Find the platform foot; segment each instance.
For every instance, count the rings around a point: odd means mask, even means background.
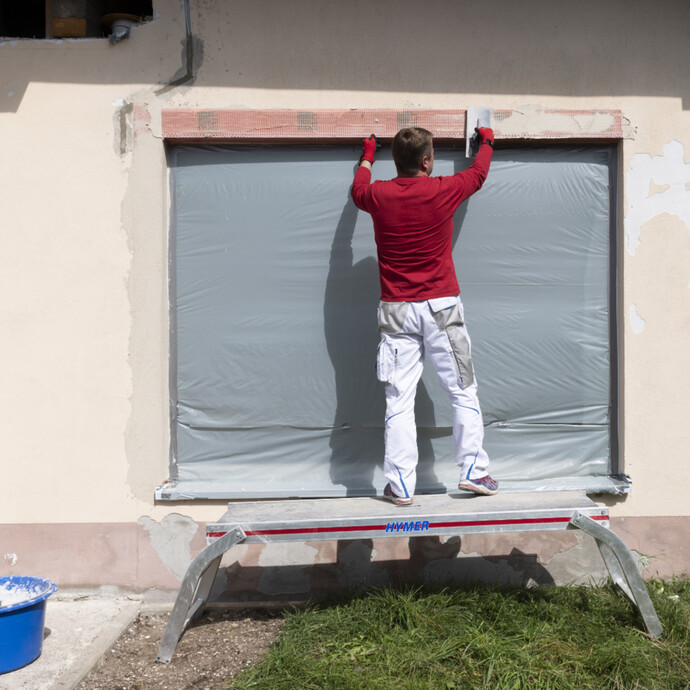
[[[592,536],[596,541],[605,564],[615,585],[628,597],[637,608],[641,615],[646,629],[650,636],[657,638],[663,636],[663,629],[657,615],[642,578],[632,555],[623,541],[609,529],[603,527],[591,518],[576,512],[571,520],[571,524]]]
[[[184,577],[160,645],[156,662],[166,664],[170,662],[180,637],[188,624],[192,619],[201,615],[204,609],[223,554],[235,545],[246,538],[245,532],[239,527],[235,527],[204,549],[191,563]]]

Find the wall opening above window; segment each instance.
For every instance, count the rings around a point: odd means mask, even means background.
[[[130,25],[153,19],[152,0],[21,0],[0,0],[0,36],[10,38],[38,39],[53,38],[104,38],[112,35],[114,28],[126,21]]]

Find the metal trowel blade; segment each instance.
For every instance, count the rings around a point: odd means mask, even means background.
[[[491,109],[487,107],[470,106],[467,108],[466,121],[466,157],[471,158],[475,158],[478,148],[476,140],[473,140],[474,131],[476,127],[491,127]]]

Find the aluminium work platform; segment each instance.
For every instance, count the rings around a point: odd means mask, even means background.
[[[414,505],[398,507],[381,498],[348,498],[246,502],[230,503],[226,512],[217,523],[208,524],[206,530],[208,546],[192,561],[185,575],[160,646],[156,662],[169,663],[182,633],[190,621],[202,614],[223,554],[239,543],[252,543],[383,538],[557,530],[579,528],[594,538],[613,581],[639,610],[648,633],[656,638],[662,635],[662,628],[631,553],[622,541],[610,530],[608,509],[597,505],[583,493],[571,491],[558,492],[506,493],[486,497],[463,493],[416,496]]]

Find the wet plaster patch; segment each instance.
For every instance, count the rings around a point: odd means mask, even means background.
[[[628,195],[628,211],[624,222],[627,252],[631,255],[635,255],[640,244],[640,237],[643,226],[652,219],[664,213],[679,217],[686,227],[690,228],[690,196],[687,192],[690,184],[690,165],[684,162],[684,147],[681,142],[674,140],[663,146],[663,155],[653,157],[648,154],[637,154],[633,157],[628,171],[626,183]]]
[[[575,534],[577,539],[577,544],[569,549],[557,554],[547,562],[544,565],[557,585],[582,584],[598,584],[606,580],[608,572],[603,561],[595,540],[589,535],[582,533],[578,530]]]
[[[631,549],[630,552],[632,556],[638,570],[641,574],[645,572],[650,566],[653,560],[651,556],[643,554],[637,551]]]
[[[258,563],[262,567],[269,567],[285,565],[312,565],[315,561],[317,549],[304,543],[290,543],[288,544],[267,544],[261,552]]]
[[[138,523],[149,532],[152,546],[165,566],[178,580],[182,580],[191,561],[191,542],[198,530],[197,522],[188,517],[173,513],[168,515],[159,523],[146,515],[139,518]]]
[[[314,563],[317,553],[316,549],[306,544],[298,543],[292,544],[268,544],[262,551],[259,558],[259,564],[263,569],[258,584],[258,590],[267,595],[288,595],[309,592],[311,583],[307,568]]]
[[[120,156],[124,156],[131,151],[133,140],[132,115],[133,111],[133,103],[128,103],[122,97],[112,102],[115,109],[113,117],[114,145],[116,153]]]
[[[240,563],[245,567],[250,566],[254,566],[258,564],[258,558],[254,559],[248,559],[249,545],[245,544],[237,544],[224,553],[221,559],[220,566],[221,568],[229,566],[236,562]]]
[[[544,109],[540,106],[526,105],[514,110],[508,115],[499,119],[496,126],[502,136],[507,137],[543,136],[545,132],[569,133],[575,136],[595,135],[609,131],[616,125],[614,114],[607,112],[570,113]]]

